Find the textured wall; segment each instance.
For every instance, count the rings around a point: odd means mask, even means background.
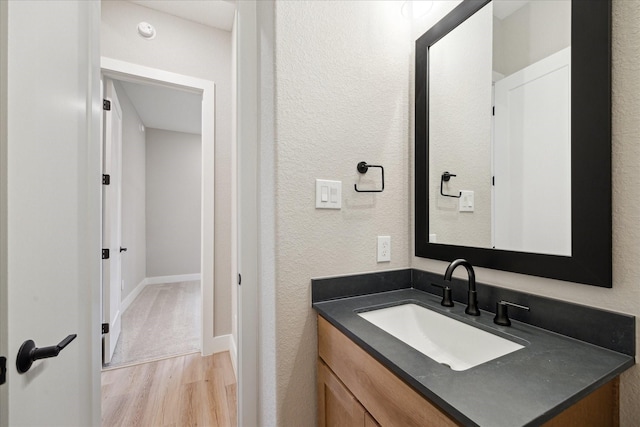
[[[612,51],[613,107],[612,121],[613,125],[613,169],[612,173],[613,187],[613,289],[607,289],[481,268],[476,269],[476,276],[478,281],[587,305],[640,316],[640,265],[637,261],[640,257],[640,207],[635,202],[634,197],[640,190],[640,175],[636,172],[640,161],[640,95],[640,1],[613,0],[613,47]],[[637,365],[622,375],[620,397],[622,426],[635,426],[640,418],[640,370]],[[443,262],[413,257],[412,267],[443,273],[447,264]],[[637,353],[640,351],[640,324],[636,332]]]
[[[531,2],[501,21],[495,17],[494,34],[494,70],[506,76],[538,61],[569,46],[571,42],[571,1],[543,1]]]
[[[429,50],[429,172],[429,232],[436,235],[437,243],[491,247],[491,125],[492,88],[491,84],[492,66],[491,56],[492,48],[492,2],[437,42]],[[446,171],[455,174],[443,187],[444,194],[457,195],[460,190],[474,191],[474,212],[459,212],[459,199],[440,195],[441,174]]]
[[[141,120],[120,83],[114,82],[123,113],[122,133],[122,244],[128,251],[122,254],[122,277],[125,282],[122,297],[123,301],[146,277],[146,205],[145,201],[146,185],[145,175],[146,155],[145,134],[140,128]]]
[[[316,322],[310,299],[310,279],[314,277],[407,267],[409,263],[409,190],[408,125],[410,52],[409,23],[400,16],[401,2],[298,1],[276,3],[275,18],[275,68],[276,202],[276,294],[277,426],[313,425],[316,415],[315,404]],[[315,178],[339,180],[343,183],[342,210],[315,210]],[[369,188],[380,185],[379,170],[372,169],[360,180],[355,166],[361,161],[383,165],[385,169],[385,189],[383,193],[355,193],[353,183]],[[377,264],[376,259],[376,235],[391,235],[392,262]]]
[[[201,244],[201,149],[201,135],[147,128],[146,133],[146,205],[147,277],[165,276],[187,274],[195,274],[200,272]]]
[[[133,63],[190,76],[214,81],[216,85],[215,118],[215,225],[214,298],[215,335],[231,334],[231,287],[237,283],[232,273],[231,223],[232,211],[231,189],[232,161],[231,128],[232,124],[231,95],[231,33],[202,25],[125,1],[110,0],[101,2],[102,21],[101,28],[101,55]],[[157,35],[152,41],[145,40],[137,35],[136,28],[140,21],[150,22],[156,27]]]

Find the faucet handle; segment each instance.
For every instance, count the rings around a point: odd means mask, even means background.
[[[441,302],[441,306],[451,307],[455,306],[452,300],[452,292],[450,287],[449,286],[432,283],[431,285],[435,287],[437,287],[443,289],[443,298]]]
[[[508,316],[508,306],[510,306],[529,311],[530,309],[529,307],[502,300],[504,301],[496,302],[496,314],[493,320],[495,324],[503,326],[510,326],[511,322]]]

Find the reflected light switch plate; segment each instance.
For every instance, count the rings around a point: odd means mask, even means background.
[[[463,190],[460,192],[461,196],[459,199],[459,212],[474,212],[474,191]]]

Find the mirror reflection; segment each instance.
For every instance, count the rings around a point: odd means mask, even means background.
[[[571,21],[571,0],[534,1],[493,0],[429,48],[429,92],[428,97],[429,137],[429,242],[435,243],[557,255],[571,255]]]

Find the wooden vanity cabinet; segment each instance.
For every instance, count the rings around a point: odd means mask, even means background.
[[[354,406],[362,408],[363,414],[368,412],[373,419],[374,425],[389,426],[414,426],[447,427],[460,425],[419,394],[324,319],[318,316],[318,346],[320,359],[318,363],[318,410],[320,427],[351,426],[364,425],[360,422],[346,423],[351,413],[359,414]],[[342,388],[339,392],[335,391],[338,387],[332,384],[334,379]],[[336,402],[339,395],[347,397],[340,403]],[[341,418],[335,423],[331,421],[338,418],[338,413]],[[327,381],[329,374],[331,379]]]
[[[318,315],[318,423],[319,427],[382,426],[416,426],[445,427],[460,426],[461,424],[442,411],[432,402],[421,395],[390,371],[323,318]],[[543,425],[547,427],[591,426],[596,427],[615,427],[619,425],[618,399],[618,377],[598,389]]]
[[[318,359],[318,418],[320,426],[356,426],[373,427],[379,425],[337,377],[333,373],[326,365],[323,361]]]

